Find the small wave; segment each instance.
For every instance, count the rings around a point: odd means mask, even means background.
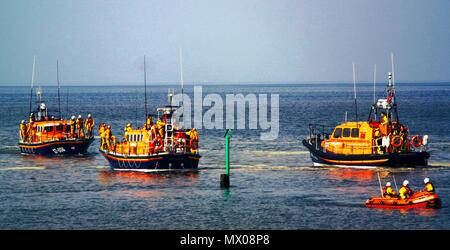
[[[274,151],[270,150],[272,151],[251,151],[249,152],[257,155],[272,156],[292,155],[298,155],[309,154],[309,151]]]
[[[109,166],[95,166],[92,168],[99,169],[107,169],[111,167]]]
[[[450,167],[450,162],[433,162],[428,164],[430,165],[428,166],[435,167]]]
[[[4,167],[0,168],[0,170],[6,171],[17,170],[43,170],[47,168],[44,167]]]

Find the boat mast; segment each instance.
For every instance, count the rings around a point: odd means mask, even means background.
[[[375,105],[376,101],[376,76],[377,66],[378,65],[374,64],[374,68],[373,83],[373,102]]]
[[[184,85],[183,68],[183,62],[182,53],[182,49],[180,46],[179,51],[179,55],[180,71],[180,75],[181,89],[182,101],[180,106],[183,107],[183,114],[184,112]],[[183,116],[183,126],[182,126],[184,129],[184,120],[185,118]]]
[[[31,114],[32,108],[33,91],[34,82],[35,80],[35,62],[36,56],[34,56],[33,59],[32,75],[31,84],[30,97],[29,110],[29,114]]]
[[[356,64],[352,63],[353,69],[353,78],[354,92],[354,96],[355,112],[356,121],[358,124],[358,118],[357,105],[356,88],[356,82],[355,69],[355,65]]]
[[[146,118],[148,114],[147,107],[147,97],[146,78],[147,77],[146,70],[146,57],[144,54],[144,84],[145,100],[144,99],[145,107],[145,116]]]
[[[61,120],[62,115],[61,117],[61,109],[60,94],[60,88],[59,73],[59,62],[57,59],[57,77],[58,93],[58,109],[59,117]]]

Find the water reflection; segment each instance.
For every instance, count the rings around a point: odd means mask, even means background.
[[[374,180],[378,178],[377,175],[377,171],[379,174],[380,178],[385,178],[390,175],[388,171],[382,171],[374,169],[350,169],[352,168],[344,169],[340,169],[332,168],[327,174],[328,176],[334,179],[348,179],[353,180],[359,182],[366,182]]]
[[[149,186],[163,186],[169,184],[172,186],[194,186],[198,179],[198,171],[193,171],[170,173],[155,173],[135,172],[131,172],[114,171],[109,169],[100,171],[99,175],[99,179],[100,183],[104,185],[119,184],[135,184]]]

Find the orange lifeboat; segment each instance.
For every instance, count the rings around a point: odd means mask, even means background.
[[[410,197],[405,199],[395,198],[376,197],[372,197],[365,202],[366,207],[371,208],[394,209],[399,209],[422,208],[441,208],[441,201],[437,194],[431,193],[426,191],[422,191],[416,193]]]

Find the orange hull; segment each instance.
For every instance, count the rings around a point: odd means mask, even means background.
[[[407,199],[393,198],[373,197],[367,200],[365,204],[367,208],[376,208],[395,209],[399,209],[420,208],[418,207],[427,208],[441,208],[441,202],[438,196],[434,194],[427,192],[419,192]]]

